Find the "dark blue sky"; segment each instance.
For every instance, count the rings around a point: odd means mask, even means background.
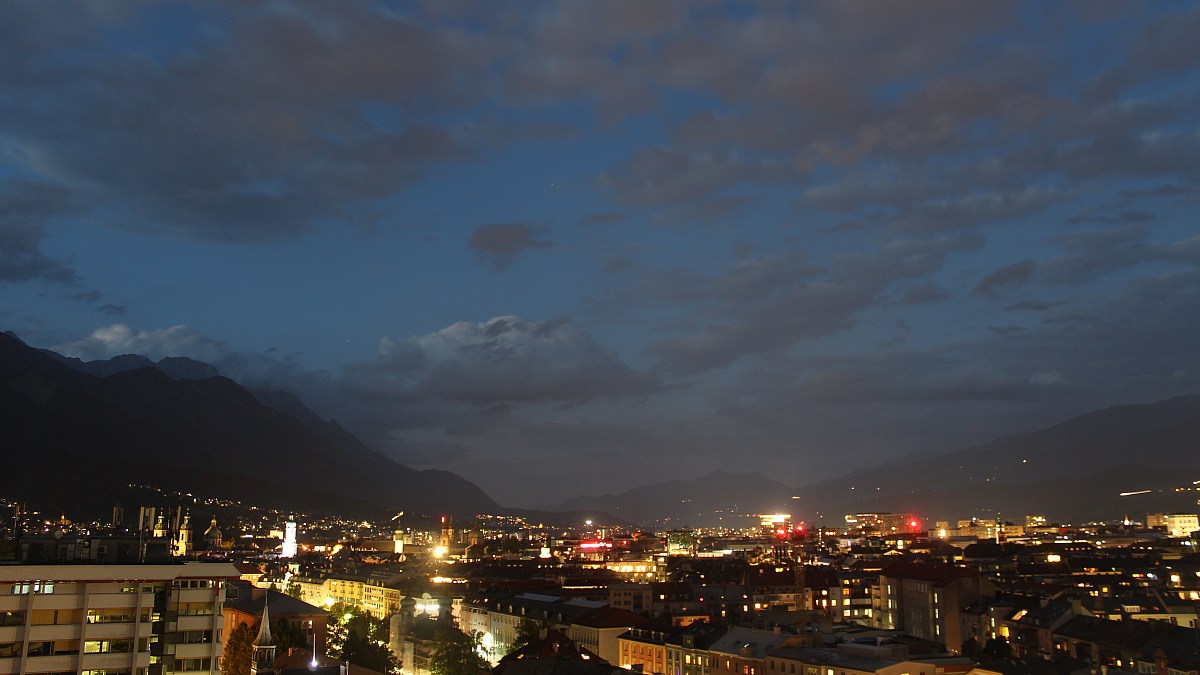
[[[458,471],[510,506],[529,506],[714,470],[756,470],[797,485],[910,452],[950,450],[1101,407],[1200,391],[1200,39],[1200,6],[1194,3],[745,3],[337,3],[0,3],[0,323],[30,343],[90,359],[125,353],[194,356],[248,385],[286,387],[404,463]]]

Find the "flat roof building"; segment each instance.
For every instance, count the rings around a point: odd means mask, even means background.
[[[218,675],[221,654],[222,612],[227,583],[240,575],[235,567],[227,563],[186,563],[155,565],[34,565],[0,566],[0,675]]]

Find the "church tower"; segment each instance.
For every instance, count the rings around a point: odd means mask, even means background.
[[[211,550],[223,547],[223,536],[218,524],[217,517],[213,515],[209,528],[205,531],[203,535],[206,546]]]
[[[267,600],[264,600],[264,608],[259,633],[252,643],[253,653],[250,671],[251,675],[272,675],[275,671],[274,667],[275,655],[275,645],[270,630],[270,623],[267,604]]]
[[[172,555],[176,557],[191,555],[193,547],[191,537],[190,513],[185,513],[180,527],[173,540],[172,547]]]

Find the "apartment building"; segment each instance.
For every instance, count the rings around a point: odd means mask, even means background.
[[[996,593],[996,586],[973,570],[953,566],[906,562],[897,562],[880,571],[879,598],[881,610],[880,628],[905,630],[915,637],[943,644],[952,652],[956,653],[961,649],[964,638],[962,631],[962,611],[971,604]]]
[[[218,673],[221,653],[222,610],[227,582],[240,576],[234,565],[223,563],[189,563],[157,565],[46,565],[0,566],[0,675],[194,675]]]

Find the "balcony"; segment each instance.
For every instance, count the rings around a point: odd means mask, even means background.
[[[81,636],[81,625],[73,623],[71,624],[58,624],[36,625],[30,627],[29,632],[29,641],[48,640],[56,640],[79,639]]]
[[[49,656],[29,657],[25,659],[25,672],[52,672],[75,671],[75,655],[53,655]],[[11,661],[19,661],[19,659],[11,659]]]
[[[211,615],[207,616],[202,615],[200,616],[188,616],[180,617],[177,622],[177,630],[183,631],[186,630],[205,630],[212,629],[214,624],[214,616]]]
[[[94,653],[81,655],[80,660],[83,670],[108,669],[112,669],[127,668],[131,666],[135,655],[130,652],[125,653]],[[47,672],[39,668],[39,672]],[[32,666],[26,670],[33,670]],[[60,658],[58,657],[48,657],[51,658]]]
[[[174,600],[177,602],[199,602],[214,603],[216,598],[216,589],[205,589],[179,589],[174,591]]]
[[[75,594],[35,594],[32,599],[31,609],[67,609],[82,608],[83,596]]]
[[[133,623],[116,622],[118,623],[95,623],[87,624],[86,637],[90,639],[134,638],[136,625]]]
[[[182,644],[176,645],[176,650],[175,655],[177,659],[186,658],[200,658],[213,656],[213,643],[196,643],[194,644]]]
[[[118,608],[123,609],[136,607],[138,598],[138,594],[134,593],[101,593],[90,595],[88,599],[88,606],[91,608]]]

